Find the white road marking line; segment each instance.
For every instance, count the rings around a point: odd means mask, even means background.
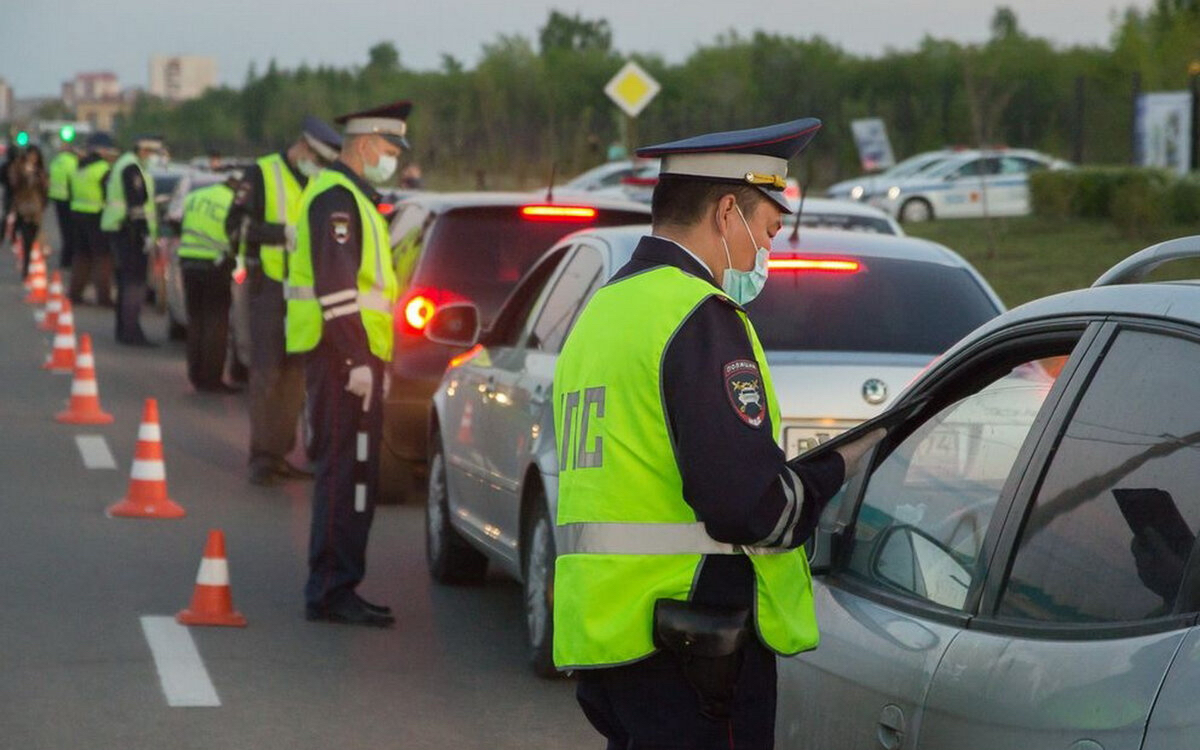
[[[167,616],[144,616],[140,618],[143,631],[154,658],[162,689],[170,707],[219,707],[221,703],[188,629]]]
[[[76,435],[75,439],[85,467],[89,469],[116,469],[117,465],[104,437],[97,435]]]

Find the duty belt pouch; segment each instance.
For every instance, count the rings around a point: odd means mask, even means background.
[[[654,644],[672,654],[680,664],[685,677],[699,696],[702,714],[710,719],[723,720],[729,718],[743,658],[743,647],[750,634],[749,610],[722,608],[671,599],[658,599],[654,611]]]

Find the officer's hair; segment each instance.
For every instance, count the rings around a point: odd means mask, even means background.
[[[724,195],[733,194],[738,205],[746,217],[750,217],[760,201],[765,200],[765,196],[755,187],[745,184],[696,179],[684,176],[666,174],[660,177],[653,192],[651,204],[652,221],[655,226],[664,225],[687,226],[697,223],[711,207]]]

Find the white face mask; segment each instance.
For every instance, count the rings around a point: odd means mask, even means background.
[[[756,249],[755,267],[749,271],[733,269],[728,244],[723,236],[722,240],[727,258],[728,267],[723,274],[721,287],[738,305],[745,305],[757,297],[765,285],[768,275],[769,249],[758,245],[740,207],[734,204]]]
[[[312,177],[320,172],[320,166],[314,161],[310,159],[301,159],[297,164],[297,168],[300,173],[307,177]]]
[[[368,164],[364,164],[364,177],[370,182],[377,185],[385,183],[395,174],[398,164],[398,157],[393,155],[381,155],[376,163],[372,165]]]

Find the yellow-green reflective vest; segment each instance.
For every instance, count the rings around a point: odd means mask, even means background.
[[[299,220],[301,200],[304,190],[280,154],[275,153],[256,160],[262,172],[264,192],[264,222],[296,226]],[[262,244],[260,248],[260,261],[264,274],[274,280],[284,282],[286,273],[285,248],[281,245]],[[243,239],[240,251],[244,256],[246,247]]]
[[[71,198],[70,209],[75,212],[89,214],[100,214],[104,206],[104,179],[110,168],[109,163],[103,159],[99,159],[77,170],[70,178],[70,186]]]
[[[180,243],[178,251],[179,258],[195,258],[218,262],[230,252],[229,240],[225,228],[225,221],[233,200],[234,191],[225,183],[218,183],[190,192],[184,203]]]
[[[371,353],[383,361],[391,361],[393,346],[393,307],[399,293],[390,250],[388,226],[376,206],[345,176],[336,170],[326,169],[310,180],[303,193],[296,233],[296,247],[289,260],[285,297],[287,301],[286,328],[286,349],[291,353],[310,351],[320,343],[323,325],[322,301],[315,294],[311,241],[312,231],[308,221],[309,207],[316,198],[325,191],[339,187],[349,190],[354,197],[358,208],[363,233],[361,259],[357,277],[357,303]],[[341,291],[329,296],[341,297]],[[325,300],[329,305],[336,300]]]
[[[108,232],[116,232],[125,221],[129,213],[122,175],[127,166],[134,165],[141,173],[146,190],[146,201],[142,207],[151,238],[157,237],[157,217],[155,203],[155,191],[153,177],[143,169],[134,153],[126,152],[118,158],[109,174],[105,191],[104,206],[101,218],[101,230]]]
[[[48,168],[49,178],[48,197],[52,200],[63,201],[70,200],[70,178],[77,171],[79,160],[78,155],[71,151],[65,150],[58,153],[51,161]]]
[[[554,660],[561,669],[618,665],[642,659],[655,651],[652,635],[653,607],[658,598],[690,599],[703,554],[749,554],[756,576],[754,619],[760,641],[779,654],[792,654],[815,647],[818,638],[808,565],[803,550],[747,548],[717,542],[709,537],[684,497],[662,396],[661,367],[667,345],[691,312],[708,297],[723,294],[709,283],[666,265],[602,287],[587,304],[565,344],[554,375],[559,468],[557,519],[560,548],[556,564],[554,606]],[[779,431],[780,420],[768,364],[752,324],[740,310],[760,370],[772,426]]]

